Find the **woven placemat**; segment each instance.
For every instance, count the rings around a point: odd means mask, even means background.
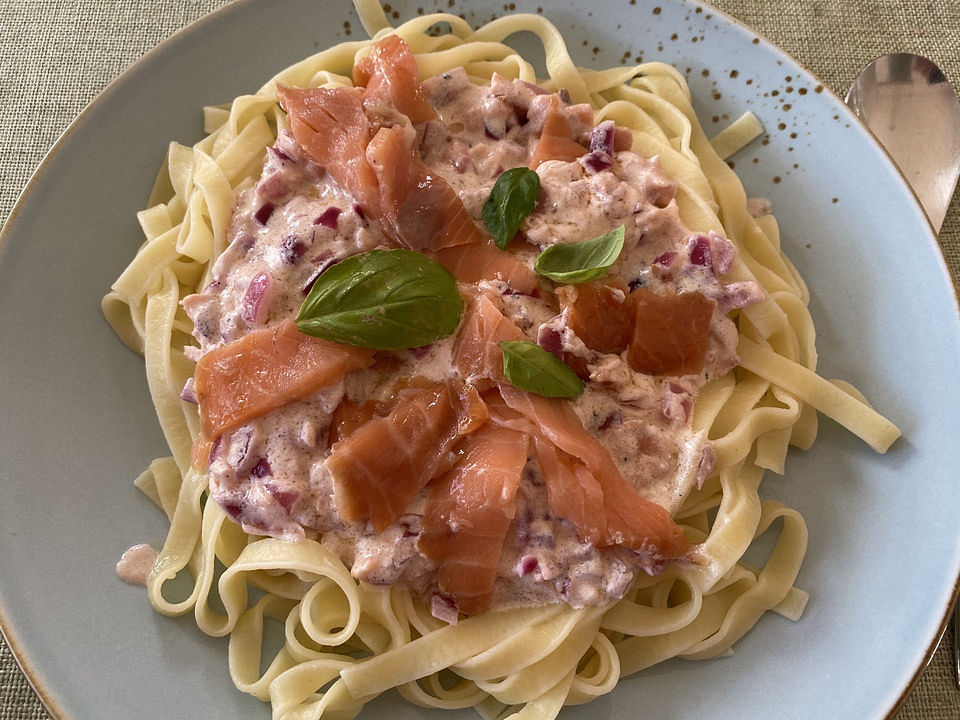
[[[9,0],[0,5],[0,147],[0,225],[5,220],[30,174],[65,127],[102,87],[148,49],[194,19],[224,4],[224,0],[84,0]],[[825,0],[714,0],[713,5],[743,21],[786,50],[842,96],[857,71],[873,58],[888,51],[915,51],[933,59],[955,83],[960,79],[960,3],[955,0],[848,0],[842,3]],[[960,716],[960,694],[953,686],[951,665],[952,633],[946,640],[897,715],[895,720],[957,720]],[[9,649],[0,640],[0,720],[49,720],[48,716],[17,667]],[[940,236],[954,277],[960,276],[960,203],[956,195]]]

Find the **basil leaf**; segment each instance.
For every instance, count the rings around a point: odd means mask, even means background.
[[[623,248],[625,233],[625,229],[622,225],[618,228],[598,237],[577,243],[553,245],[539,255],[534,266],[536,272],[562,284],[574,284],[588,282],[602,277],[617,259]]]
[[[402,249],[370,251],[347,258],[322,273],[313,285],[296,318],[298,329],[306,334],[341,343],[380,350],[392,350],[422,346],[452,333],[458,326],[462,311],[462,303],[454,277],[442,266],[417,252]]]
[[[482,211],[482,218],[487,228],[494,237],[495,244],[501,249],[505,249],[519,229],[524,219],[533,212],[540,193],[540,182],[537,173],[525,167],[518,167],[503,172],[498,178]]]
[[[504,341],[499,343],[503,357],[504,373],[511,384],[517,388],[546,397],[558,397],[573,398],[579,396],[584,390],[584,382],[566,365],[553,355],[531,341]]]

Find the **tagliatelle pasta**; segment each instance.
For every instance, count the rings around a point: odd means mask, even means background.
[[[207,501],[208,477],[191,466],[191,446],[202,430],[195,405],[180,400],[181,390],[195,372],[183,349],[191,345],[193,325],[179,303],[211,282],[213,261],[224,252],[236,195],[258,179],[266,150],[287,125],[276,87],[350,87],[354,63],[368,52],[371,40],[339,44],[284,70],[255,94],[238,97],[229,107],[205,109],[206,138],[191,148],[173,143],[147,208],[138,215],[146,240],[103,301],[104,314],[124,342],[145,357],[150,393],[173,457],[156,459],[135,483],[170,517],[170,532],[148,581],[149,601],[159,613],[174,616],[192,612],[203,633],[229,637],[229,670],[237,688],[271,704],[275,719],[353,718],[369,700],[394,687],[412,704],[447,709],[474,707],[485,718],[553,719],[563,706],[585,703],[612,690],[620,678],[674,657],[695,660],[721,656],[769,610],[798,620],[807,594],[793,586],[807,547],[807,528],[797,511],[758,497],[764,471],[783,472],[788,445],[808,449],[816,436],[818,410],[837,421],[884,453],[900,432],[848,384],[819,377],[807,286],[781,250],[775,218],[750,215],[742,185],[724,160],[763,131],[750,113],[709,141],[697,120],[683,75],[659,62],[599,71],[576,68],[558,31],[541,15],[508,15],[475,30],[459,17],[443,14],[421,16],[394,29],[375,0],[355,1],[364,25],[374,41],[395,32],[413,48],[421,80],[461,67],[475,83],[488,83],[493,73],[568,92],[573,101],[591,103],[598,121],[610,120],[632,131],[634,151],[656,158],[677,188],[676,200],[683,223],[697,233],[718,232],[735,242],[739,254],[725,281],[757,281],[765,292],[762,301],[737,311],[739,368],[704,385],[694,406],[693,430],[706,432],[718,456],[713,473],[686,496],[674,516],[691,542],[701,544],[702,564],[671,563],[660,575],[639,575],[621,600],[609,606],[576,608],[561,604],[485,612],[449,625],[435,618],[417,595],[400,586],[375,586],[357,581],[332,550],[311,538],[293,542],[247,534],[215,502]],[[533,32],[544,46],[548,78],[543,78],[503,40],[519,32]],[[773,550],[762,568],[751,567],[741,560],[750,546],[780,520]],[[263,658],[265,626],[272,622],[281,627],[286,642],[273,658]],[[439,24],[449,25],[449,33],[427,33]]]

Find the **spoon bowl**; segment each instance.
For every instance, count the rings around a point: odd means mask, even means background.
[[[892,53],[881,56],[869,63],[853,82],[845,101],[865,123],[897,164],[916,194],[936,231],[941,227],[960,174],[960,103],[953,88],[939,67],[925,57],[908,53]]]

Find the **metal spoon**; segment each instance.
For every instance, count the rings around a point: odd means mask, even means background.
[[[898,166],[919,200],[936,232],[940,230],[960,174],[960,101],[941,70],[928,58],[908,53],[892,53],[879,57],[868,64],[855,80],[844,100],[864,122]],[[955,684],[960,690],[960,601],[954,606],[954,656]]]
[[[864,68],[852,84],[845,101],[864,122],[896,163],[916,194],[935,230],[940,230],[960,174],[960,103],[951,85],[941,70],[928,58],[908,53],[891,53],[875,59]]]

